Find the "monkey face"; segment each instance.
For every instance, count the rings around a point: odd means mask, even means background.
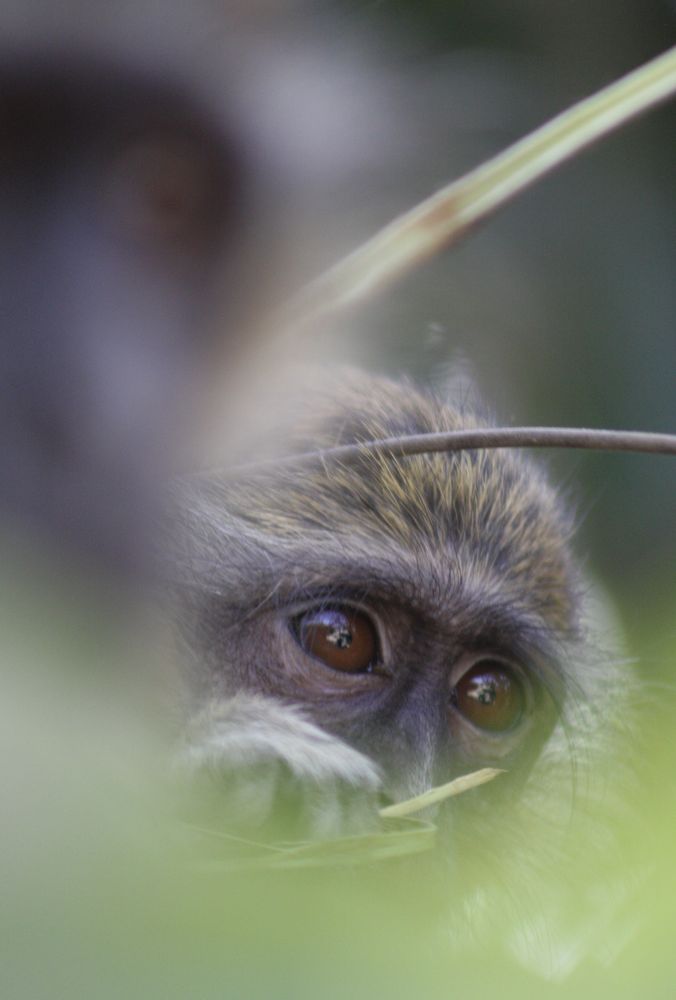
[[[202,481],[188,500],[188,535],[194,585],[181,613],[190,646],[199,650],[199,664],[192,679],[198,702],[245,691],[301,707],[315,723],[365,754],[379,765],[389,796],[402,798],[486,764],[499,765],[522,781],[565,706],[577,629],[575,606],[576,573],[568,547],[570,524],[540,473],[513,454],[502,451],[407,457],[367,456],[352,466],[328,465],[309,472],[286,469],[238,482]],[[323,388],[286,433],[292,451],[372,438],[476,426],[480,418],[474,412],[425,399],[409,387],[344,371],[339,389]]]
[[[510,620],[507,639],[493,626],[462,624],[459,615],[421,606],[420,593],[415,608],[399,594],[378,592],[382,581],[372,580],[367,597],[356,598],[351,581],[335,582],[328,593],[319,591],[298,601],[292,590],[283,601],[279,593],[273,609],[263,610],[244,624],[234,647],[224,651],[217,623],[212,634],[214,659],[219,649],[238,663],[239,690],[256,691],[305,708],[312,720],[375,760],[385,778],[385,789],[395,799],[407,797],[481,766],[494,765],[522,773],[527,760],[534,759],[552,728],[563,693],[563,684],[553,652],[532,641],[532,624]],[[227,692],[231,685],[215,676],[215,687]]]

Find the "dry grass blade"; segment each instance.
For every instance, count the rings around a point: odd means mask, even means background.
[[[263,843],[232,835],[227,831],[187,824],[192,833],[199,835],[212,850],[220,844],[223,850],[202,859],[198,865],[198,869],[213,872],[237,872],[276,869],[319,868],[368,864],[432,850],[436,843],[436,826],[432,823],[410,817],[413,813],[491,781],[504,771],[494,768],[485,768],[460,777],[415,797],[381,809],[379,813],[384,828],[363,834],[312,842],[282,843]]]
[[[436,828],[433,824],[415,820],[402,820],[388,829],[374,833],[297,845],[292,845],[284,852],[262,858],[257,866],[277,869],[319,867],[366,864],[419,853],[432,849],[436,842]]]
[[[369,862],[407,855],[431,849],[435,844],[436,828],[433,824],[409,818],[412,814],[491,781],[505,771],[497,768],[483,768],[431,789],[419,795],[379,810],[379,817],[391,825],[390,829],[374,833],[308,844],[290,845],[287,851],[260,860],[265,867],[282,868],[300,866],[318,866]]]
[[[320,868],[366,864],[419,853],[433,849],[436,842],[436,828],[434,824],[415,819],[384,818],[382,830],[360,835],[310,842],[261,844],[233,837],[226,832],[195,827],[189,828],[210,843],[210,857],[201,859],[197,866],[202,871],[234,872],[302,868]],[[213,849],[219,840],[224,850],[214,855]]]
[[[489,768],[484,768],[459,777],[445,784],[433,788],[421,794],[414,797],[381,809],[379,813],[382,818],[392,819],[405,817],[459,794],[494,780],[498,775],[505,773],[503,769]]]
[[[302,291],[285,312],[284,321],[292,330],[374,294],[440,251],[453,245],[470,229],[548,173],[603,137],[676,93],[676,47],[558,115],[517,143],[399,217]]]

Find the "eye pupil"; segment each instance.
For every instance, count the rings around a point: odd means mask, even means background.
[[[326,641],[333,644],[340,649],[344,649],[349,648],[352,643],[352,634],[348,628],[335,627],[337,628],[329,630],[326,635]]]
[[[525,694],[523,684],[513,669],[499,660],[486,659],[474,664],[458,681],[451,694],[451,703],[462,716],[478,728],[497,733],[506,731],[516,726],[522,717],[525,707]]]
[[[467,696],[476,699],[481,705],[491,705],[495,703],[497,696],[495,685],[491,683],[485,683],[467,692]]]
[[[306,653],[334,669],[345,673],[371,673],[378,658],[378,645],[375,627],[367,615],[351,607],[310,609],[298,617],[292,625],[298,642]]]

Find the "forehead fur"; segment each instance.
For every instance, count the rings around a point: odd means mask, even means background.
[[[556,496],[537,467],[514,450],[477,450],[403,457],[367,456],[353,464],[327,463],[301,469],[283,468],[252,479],[228,484],[224,499],[229,513],[248,528],[289,544],[302,542],[321,552],[322,545],[341,546],[363,562],[377,552],[393,561],[411,557],[419,570],[434,574],[437,583],[460,579],[478,589],[492,587],[525,611],[538,613],[553,628],[571,627],[572,573],[567,544],[571,528]],[[390,436],[486,426],[486,420],[469,401],[449,402],[422,394],[411,385],[341,369],[319,380],[316,376],[294,404],[294,413],[279,431],[289,453]]]

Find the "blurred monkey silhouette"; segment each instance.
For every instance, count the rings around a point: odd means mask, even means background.
[[[10,525],[36,530],[45,542],[91,555],[105,567],[129,568],[140,556],[161,477],[172,468],[172,456],[197,378],[215,346],[213,324],[217,295],[225,284],[237,247],[246,185],[243,148],[236,130],[177,83],[131,63],[68,49],[14,48],[3,57],[0,73],[0,225],[3,243],[0,270],[3,332],[0,344],[0,436],[3,458],[0,474],[0,512]]]

